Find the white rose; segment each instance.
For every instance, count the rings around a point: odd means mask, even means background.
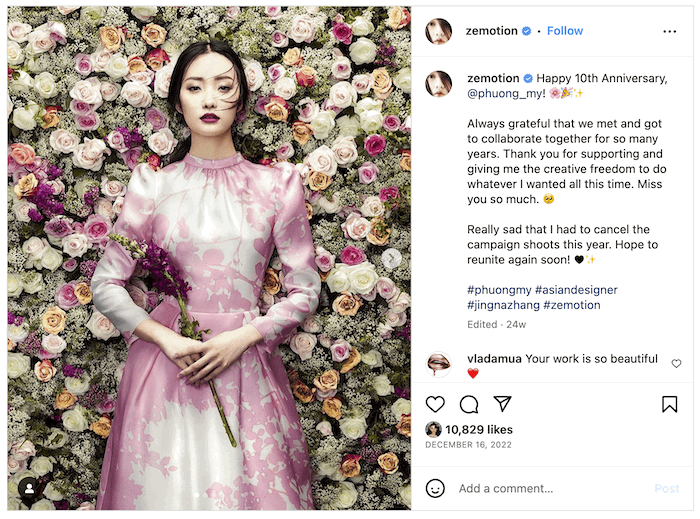
[[[18,43],[27,41],[28,34],[33,30],[31,25],[15,21],[8,23],[8,38],[14,42],[18,42]]]
[[[410,295],[405,292],[401,292],[394,298],[388,302],[388,307],[393,311],[398,313],[405,312],[407,308],[411,305],[411,300]]]
[[[291,28],[288,34],[289,38],[293,39],[297,43],[305,42],[309,43],[313,40],[316,30],[313,19],[307,15],[297,15],[292,21]]]
[[[400,500],[406,507],[411,508],[411,485],[410,483],[407,485],[399,488],[399,496]]]
[[[389,310],[384,314],[386,321],[387,325],[393,328],[397,327],[402,326],[406,323],[407,318],[405,312],[396,312]]]
[[[50,136],[49,143],[53,149],[61,153],[71,153],[80,142],[79,137],[63,129],[53,130]]]
[[[74,164],[79,167],[93,171],[99,171],[102,166],[104,158],[103,153],[112,154],[103,139],[89,139],[85,136],[83,144],[78,144],[74,150],[72,159]]]
[[[7,103],[8,109],[7,113],[8,119],[14,108],[14,105],[10,96],[8,92],[7,97]]]
[[[170,63],[174,65],[182,50],[182,46],[178,44],[172,39],[168,39],[159,47],[167,53],[170,58]]]
[[[335,175],[337,168],[337,164],[335,156],[332,150],[325,145],[323,145],[312,152],[307,158],[308,166],[314,171],[322,173],[329,176]]]
[[[151,135],[148,141],[149,148],[159,155],[163,156],[172,152],[178,142],[174,137],[171,130],[167,128],[164,128]]]
[[[382,101],[374,99],[370,97],[365,97],[355,105],[355,111],[356,115],[360,115],[362,112],[372,110],[381,111],[382,107]]]
[[[51,460],[47,457],[43,456],[38,456],[33,459],[31,464],[30,469],[40,476],[46,475],[53,470],[53,464]]]
[[[371,230],[371,225],[369,221],[358,214],[353,212],[348,217],[345,222],[341,224],[341,228],[346,236],[356,241],[362,240],[368,235]]]
[[[353,293],[362,294],[366,294],[372,291],[379,277],[375,270],[375,266],[368,261],[365,261],[360,264],[348,268],[347,276],[350,283],[350,289]]]
[[[336,138],[332,145],[332,150],[335,158],[338,164],[345,166],[355,161],[358,157],[357,146],[352,136],[341,136]]]
[[[87,420],[83,413],[83,406],[78,405],[73,409],[64,411],[62,415],[62,421],[65,429],[71,432],[81,432],[87,429],[89,425]]]
[[[131,14],[141,21],[146,22],[150,22],[157,13],[158,9],[156,6],[135,6],[131,8]]]
[[[22,275],[22,280],[24,291],[29,294],[33,294],[38,292],[44,288],[45,286],[42,275],[37,272],[28,272]]]
[[[370,110],[364,111],[360,114],[360,120],[361,128],[367,133],[374,133],[381,129],[383,124],[383,117],[380,111],[374,110]]]
[[[320,422],[316,427],[316,430],[320,432],[323,436],[327,436],[332,435],[332,426],[330,422],[324,420],[324,421]]]
[[[104,81],[100,83],[100,90],[103,100],[108,101],[112,101],[116,99],[119,95],[121,91],[121,85],[110,82]]]
[[[374,84],[374,77],[370,74],[362,74],[353,76],[352,83],[358,94],[365,94],[369,93]]]
[[[393,414],[397,421],[400,420],[402,415],[407,415],[411,413],[411,402],[403,398],[400,398],[392,405],[391,410]]]
[[[28,336],[29,332],[28,325],[26,321],[21,325],[8,325],[8,338],[12,340],[17,343],[22,341]]]
[[[38,475],[29,469],[15,473],[8,481],[8,493],[13,496],[19,497],[18,486],[22,479],[29,477],[33,478],[38,479]]]
[[[319,114],[319,108],[318,104],[314,102],[311,98],[307,97],[297,103],[297,108],[299,111],[299,119],[304,122],[308,123],[312,122],[315,117]]]
[[[156,72],[154,86],[154,91],[156,95],[161,98],[167,98],[169,90],[173,69],[174,71],[174,60],[172,60],[170,64],[166,66],[164,66]]]
[[[104,71],[113,79],[119,79],[125,76],[128,72],[128,63],[127,58],[120,54],[113,54],[109,62],[106,66]]]
[[[321,111],[311,123],[311,125],[313,132],[313,136],[317,139],[326,139],[335,125],[335,114],[330,111]]]
[[[372,22],[361,16],[356,18],[352,25],[352,32],[354,36],[365,36],[374,32],[375,28]]]
[[[92,333],[95,337],[102,340],[106,340],[112,337],[116,337],[120,335],[119,331],[107,317],[95,309],[92,315],[86,324],[86,326]]]
[[[20,275],[16,273],[8,273],[7,278],[7,289],[8,297],[19,297],[23,290],[23,288]]]
[[[74,395],[79,396],[84,394],[88,391],[90,386],[89,381],[88,375],[84,373],[81,377],[77,378],[73,377],[66,377],[64,383],[67,390]]]
[[[291,99],[296,93],[297,88],[295,82],[292,78],[288,77],[281,77],[275,84],[274,92],[277,96],[281,97],[286,100]]]
[[[318,463],[315,473],[321,476],[330,476],[334,474],[338,469],[338,463],[334,461],[325,461]]]
[[[347,437],[351,439],[359,439],[365,434],[366,430],[366,420],[363,418],[343,418],[339,420],[339,424],[341,432]]]
[[[63,495],[59,491],[54,488],[52,480],[46,486],[44,490],[43,495],[52,501],[58,501],[63,500]]]
[[[112,208],[113,210],[114,215],[120,215],[123,205],[124,201],[124,197],[120,196],[115,200]]]
[[[90,59],[93,65],[94,71],[99,72],[104,72],[107,68],[111,60],[113,55],[110,51],[105,48],[100,44],[94,52],[90,55]]]
[[[41,267],[47,269],[53,272],[61,266],[63,262],[63,256],[60,251],[50,247],[44,254],[41,259]]]
[[[405,93],[410,94],[411,92],[411,68],[403,68],[397,72],[393,79],[394,84]]]
[[[331,87],[329,97],[330,102],[335,106],[341,108],[346,108],[357,102],[357,93],[353,86],[348,81],[341,81]]]
[[[348,58],[344,56],[339,56],[333,63],[331,68],[331,72],[334,77],[338,79],[347,79],[351,77],[352,71],[352,63]]]
[[[109,201],[115,201],[117,197],[125,195],[127,189],[125,185],[120,182],[115,180],[110,180],[106,175],[101,177],[101,191]]]
[[[343,137],[350,137],[354,138],[359,134],[360,126],[360,121],[359,117],[355,115],[351,117],[346,115],[344,115],[336,120],[336,123],[339,128],[339,135]]]
[[[313,334],[305,332],[301,332],[296,334],[295,334],[290,342],[290,348],[300,356],[301,360],[309,360],[312,356],[312,352],[317,342],[317,337]]]
[[[385,210],[384,204],[379,197],[375,195],[371,195],[364,200],[360,210],[364,216],[371,217],[380,216],[384,214]]]
[[[43,255],[50,247],[48,242],[44,237],[44,239],[34,236],[28,239],[22,246],[23,252],[29,255],[29,259],[35,261],[40,260]]]
[[[75,11],[81,7],[78,6],[57,6],[58,11],[63,15],[67,15]]]
[[[93,209],[95,213],[104,217],[108,219],[112,219],[115,215],[112,202],[104,198],[100,197],[94,204]]]
[[[256,61],[251,61],[245,66],[244,71],[249,88],[251,92],[259,89],[263,84],[265,79],[265,75],[260,64]]]
[[[373,349],[361,355],[361,361],[367,365],[371,368],[377,368],[383,366],[383,360],[381,354],[378,350]],[[388,384],[388,378],[387,381]]]
[[[95,510],[95,506],[92,502],[86,501],[82,503],[81,504],[76,510]]]
[[[14,74],[18,74],[17,78],[13,77],[9,84],[10,91],[18,92],[28,92],[34,85],[34,81],[32,77],[26,72],[22,70],[15,70]]]
[[[48,436],[46,440],[43,441],[42,445],[47,448],[53,449],[57,449],[63,447],[67,443],[68,437],[65,431],[55,427],[52,427]],[[68,380],[76,380],[69,377],[66,380],[66,387],[71,393],[76,394],[75,392],[68,387]],[[86,392],[87,388],[83,391]]]
[[[362,37],[349,46],[350,57],[355,64],[365,64],[373,62],[376,57],[376,45],[369,39]]]
[[[124,85],[121,91],[120,96],[126,100],[130,105],[139,108],[144,108],[150,106],[152,102],[152,96],[148,87],[135,81],[130,81]]]
[[[53,51],[56,45],[56,41],[51,36],[50,32],[38,28],[27,35],[27,44],[26,51],[28,55],[35,55],[50,51]]]
[[[7,510],[9,511],[24,510],[28,510],[29,508],[17,497],[12,496],[8,496],[8,502]]]
[[[348,481],[342,481],[340,484],[341,488],[340,492],[331,504],[336,508],[345,509],[349,508],[354,505],[358,497],[358,493],[353,483]]]
[[[59,354],[64,351],[67,345],[66,341],[62,337],[52,334],[44,335],[42,339],[42,348],[46,351],[52,354]]]
[[[77,82],[70,91],[69,94],[72,98],[80,102],[93,105],[101,104],[103,102],[101,93],[100,82],[94,77],[87,80],[81,80]]]
[[[35,114],[31,111],[25,108],[18,108],[14,110],[12,122],[16,127],[22,130],[27,131],[34,129],[38,125],[34,118]]]
[[[21,47],[18,42],[12,41],[8,41],[7,46],[7,60],[9,66],[15,66],[20,64],[24,62],[25,57],[23,51]]]
[[[62,238],[62,243],[63,251],[73,258],[80,257],[88,250],[90,243],[86,235],[81,233],[75,233],[70,235],[69,235]]]
[[[80,21],[83,22],[95,24],[102,20],[106,14],[106,8],[102,6],[86,6],[81,8]]]
[[[387,396],[394,393],[394,386],[390,382],[386,375],[380,375],[375,378],[372,382],[373,387],[379,396]]]
[[[7,372],[9,378],[17,378],[29,372],[31,365],[30,358],[22,353],[14,352],[8,353]]]
[[[350,286],[350,282],[346,273],[344,269],[333,268],[326,279],[326,283],[328,286],[330,291],[338,293],[349,290]]]
[[[29,73],[37,74],[44,71],[44,69],[39,63],[37,59],[33,56],[28,56],[25,60],[24,65]]]

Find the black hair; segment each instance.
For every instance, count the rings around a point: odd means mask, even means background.
[[[447,89],[448,93],[451,89],[452,85],[450,76],[446,72],[440,71],[435,71],[432,73],[438,74],[443,84]],[[432,91],[429,84],[428,77],[426,77],[425,86],[428,92],[433,95]]]
[[[451,25],[446,20],[439,18],[433,20],[436,20],[440,26],[447,40],[451,38],[452,31],[451,30]],[[428,40],[432,43],[434,43],[431,37],[428,29],[428,25],[426,25],[425,33]]]
[[[179,102],[180,92],[186,69],[198,56],[212,52],[218,53],[230,60],[233,65],[239,85],[239,97],[235,107],[236,111],[244,110],[250,94],[242,63],[238,55],[227,43],[217,40],[211,40],[210,42],[202,41],[194,43],[185,49],[179,56],[172,73],[167,101],[175,111]],[[170,157],[170,164],[182,160],[189,151],[191,146],[191,135],[184,140],[180,142]]]

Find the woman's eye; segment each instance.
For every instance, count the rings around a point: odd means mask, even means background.
[[[194,91],[200,88],[196,86],[192,86],[188,88],[188,91]]]
[[[228,86],[223,86],[219,88],[221,89],[225,89],[225,91],[227,91],[231,90],[232,87]]]

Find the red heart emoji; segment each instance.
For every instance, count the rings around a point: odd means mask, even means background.
[[[479,371],[478,369],[474,368],[469,368],[468,371],[468,373],[471,377],[473,379],[478,375]]]

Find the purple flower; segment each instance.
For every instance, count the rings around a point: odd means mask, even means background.
[[[82,369],[69,364],[65,364],[63,368],[62,372],[65,377],[78,378],[82,375]]]
[[[366,137],[364,143],[365,149],[370,156],[374,157],[378,155],[384,151],[386,144],[386,139],[381,135],[377,134],[373,134]]]
[[[129,168],[132,170],[138,165],[142,152],[142,147],[138,146],[130,149],[127,151],[119,154]]]
[[[87,278],[85,282],[89,283],[94,273],[95,269],[97,265],[97,262],[93,260],[84,260],[80,265],[80,270],[81,274]]]
[[[42,349],[41,339],[38,332],[32,332],[28,334],[28,335],[20,345],[19,350],[23,353],[30,356],[36,356]]]
[[[169,119],[165,113],[157,109],[152,107],[147,110],[145,116],[146,122],[152,125],[154,132],[159,130],[168,126]]]
[[[145,246],[145,258],[138,261],[141,267],[148,271],[154,281],[153,288],[159,292],[169,295],[173,297],[178,297],[178,294],[184,298],[186,293],[190,288],[186,281],[181,276],[177,269],[172,265],[169,255],[166,251],[152,242],[141,244]],[[173,283],[167,278],[166,273],[172,277]]]
[[[270,97],[269,96],[261,97],[263,96],[259,97],[255,104],[254,111],[259,114],[262,115],[266,115],[265,107],[269,102],[270,101]]]

